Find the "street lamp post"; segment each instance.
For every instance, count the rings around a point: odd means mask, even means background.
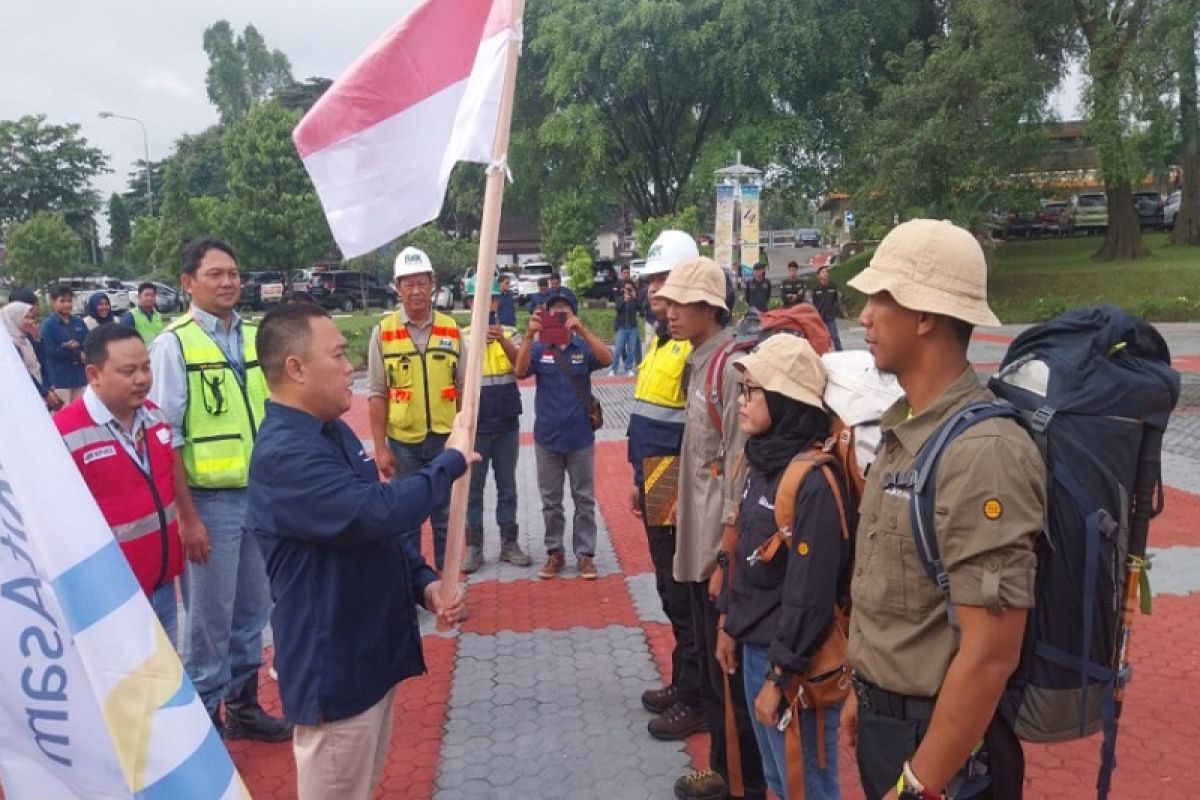
[[[150,171],[150,162],[147,130],[142,120],[134,117],[119,115],[109,111],[101,111],[98,116],[102,119],[118,119],[137,123],[141,128],[143,136],[145,171],[146,195],[149,215],[153,216],[153,198]]]

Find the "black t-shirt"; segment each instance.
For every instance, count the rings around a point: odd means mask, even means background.
[[[748,305],[762,312],[767,311],[772,293],[772,285],[769,279],[765,278],[760,282],[752,280],[746,284],[745,295]]]

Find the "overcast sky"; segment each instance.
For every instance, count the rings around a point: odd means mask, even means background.
[[[132,122],[98,119],[100,110],[142,119],[147,129],[151,160],[164,158],[182,133],[199,131],[218,120],[213,106],[208,102],[204,81],[208,60],[202,48],[203,30],[218,19],[228,19],[237,32],[252,22],[272,49],[281,49],[290,59],[294,75],[299,81],[313,75],[334,78],[374,39],[415,4],[415,0],[185,0],[171,3],[160,0],[0,0],[0,119],[11,119],[44,112],[52,123],[80,122],[85,137],[109,156],[113,171],[95,181],[102,198],[125,189],[131,165],[144,154],[141,130]],[[1064,119],[1077,116],[1078,80],[1071,78],[1053,102]]]

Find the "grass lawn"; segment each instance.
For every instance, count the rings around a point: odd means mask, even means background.
[[[372,329],[378,324],[382,316],[380,312],[373,310],[369,312],[362,311],[347,315],[339,315],[334,319],[339,328],[347,338],[350,359],[357,369],[366,369],[367,351]],[[611,343],[613,336],[614,311],[610,308],[595,309],[584,307],[580,313],[581,321],[603,340]],[[452,312],[461,327],[467,327],[470,322],[470,312],[459,310]],[[517,321],[519,330],[524,331],[529,315],[526,311],[518,310]]]
[[[1136,261],[1102,262],[1090,258],[1102,241],[1097,237],[1015,240],[999,244],[989,255],[989,302],[1004,323],[1025,323],[1049,319],[1069,309],[1105,303],[1113,304],[1153,321],[1200,321],[1200,248],[1172,247],[1165,232],[1144,235],[1151,256]],[[840,286],[868,265],[870,254],[862,254],[835,268],[834,276]],[[849,289],[846,300],[852,309],[862,308],[863,296]]]

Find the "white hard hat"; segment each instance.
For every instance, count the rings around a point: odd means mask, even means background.
[[[649,249],[645,266],[640,275],[644,277],[668,273],[677,263],[700,256],[696,241],[687,233],[677,230],[663,230]]]
[[[402,250],[397,256],[394,263],[394,278],[398,279],[407,276],[421,274],[430,274],[434,272],[432,264],[428,256],[424,251],[410,246]]]

